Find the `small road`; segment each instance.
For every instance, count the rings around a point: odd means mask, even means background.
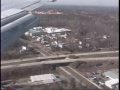
[[[101,90],[103,89],[96,84],[91,81],[87,78],[85,77],[79,72],[75,69],[69,66],[64,66],[66,67],[58,67],[57,69],[59,73],[70,79],[70,78],[75,80],[74,84],[75,82],[75,85],[79,85],[84,83],[85,87],[87,87],[93,90]]]

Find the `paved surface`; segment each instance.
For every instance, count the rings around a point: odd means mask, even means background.
[[[102,58],[98,57],[100,58],[88,58],[74,59],[70,59],[56,60],[52,60],[46,61],[36,62],[28,63],[20,64],[16,64],[16,63],[11,65],[7,65],[1,66],[1,70],[6,70],[11,69],[25,67],[23,68],[28,67],[33,67],[39,65],[52,64],[57,64],[70,63],[77,61],[101,61],[99,60],[103,61],[107,61],[106,60],[110,61],[113,60],[111,61],[115,60],[115,61],[119,59],[118,57],[100,57]]]
[[[53,60],[61,60],[67,58],[72,55],[73,56],[79,56],[79,58],[89,58],[96,57],[94,58],[101,57],[110,57],[111,56],[116,57],[114,56],[118,57],[118,53],[120,52],[117,51],[106,51],[102,52],[95,52],[83,53],[75,54],[61,55],[56,56],[58,55],[51,56],[39,57],[30,58],[22,59],[8,60],[7,61],[3,60],[1,61],[1,65],[17,64],[22,63],[26,63],[29,62],[27,63],[34,62],[46,61]]]
[[[73,68],[69,66],[65,66],[67,67],[58,67],[58,69],[62,70],[62,72],[61,74],[65,75],[63,73],[66,73],[67,78],[69,75],[70,77],[75,79],[75,81],[81,84],[82,83],[83,83],[87,86],[85,87],[88,87],[94,90],[94,89],[98,89],[96,90],[101,89],[103,89],[96,84],[91,81],[85,77],[76,70]],[[60,71],[59,70],[59,72],[60,72]],[[67,75],[68,75],[68,76],[67,77]]]

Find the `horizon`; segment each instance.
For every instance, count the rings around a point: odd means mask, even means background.
[[[57,2],[53,3],[50,4],[56,5],[54,4],[59,5],[79,5],[82,6],[80,5],[85,6],[103,6],[114,7],[118,7],[119,6],[118,2],[119,4],[119,0],[57,0]]]
[[[76,0],[76,3],[75,0],[74,1],[74,2],[72,5],[73,0],[69,0],[70,1],[68,4],[68,0],[64,0],[65,1],[61,0],[56,1],[58,2],[50,3],[45,3],[45,1],[42,1],[40,4],[40,5],[43,4],[43,6],[49,5],[60,6],[60,5],[65,6],[84,6],[88,7],[86,6],[90,7],[88,6],[95,7],[113,7],[118,8],[118,0],[114,1],[115,0],[108,0],[111,2],[107,3],[109,1],[107,0],[101,2],[104,4],[101,4],[97,3],[101,1],[99,0],[93,0],[89,1],[91,0],[87,1],[89,0],[85,1],[87,0],[82,1],[80,0]],[[37,0],[27,0],[20,2],[22,1],[14,0],[8,0],[10,1],[6,0],[1,0],[1,11],[2,11],[12,8],[21,8],[32,3],[36,1],[39,1]],[[79,3],[82,2],[82,4]],[[95,3],[92,3],[93,2]],[[113,2],[115,3],[112,3]]]

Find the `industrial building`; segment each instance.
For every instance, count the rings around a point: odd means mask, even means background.
[[[105,86],[113,90],[118,90],[119,84],[119,73],[118,69],[114,69],[109,71],[103,73],[103,75],[107,78],[109,79],[105,81]]]
[[[29,31],[25,33],[26,36],[30,36],[31,37],[37,41],[41,43],[47,47],[52,48],[59,48],[61,49],[65,46],[63,46],[65,43],[66,38],[70,35],[71,31],[70,29],[63,28],[49,27],[43,28],[45,27],[34,27],[34,28],[29,30]]]

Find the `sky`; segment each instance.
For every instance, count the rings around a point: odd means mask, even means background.
[[[58,4],[71,5],[88,5],[91,6],[89,5],[96,6],[118,6],[118,4],[119,0],[57,0],[57,2],[53,4]]]
[[[57,0],[57,2],[53,3],[49,2],[51,3],[46,3],[48,4],[52,5],[50,4],[55,5],[80,5],[85,6],[83,5],[88,6],[115,6],[116,7],[117,6],[118,8],[118,4],[119,0]],[[1,9],[2,11],[10,8],[20,8],[30,4],[36,1],[39,1],[37,0],[1,0]],[[44,2],[49,0],[42,0]]]

